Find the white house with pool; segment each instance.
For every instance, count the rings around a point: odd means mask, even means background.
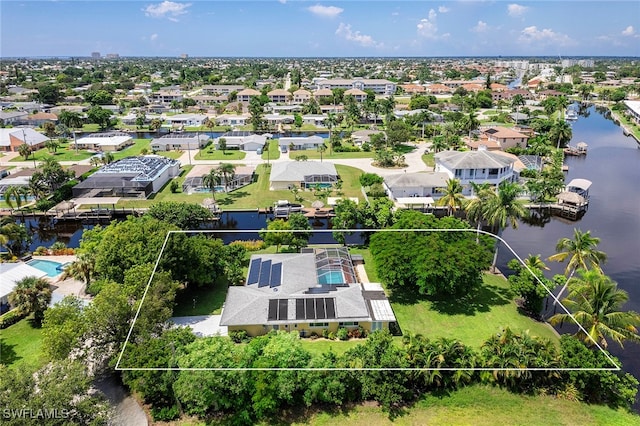
[[[372,331],[389,328],[389,323],[396,321],[392,308],[380,284],[361,282],[347,248],[327,248],[304,249],[299,253],[252,255],[245,285],[229,287],[221,318],[220,325],[227,326],[229,331],[245,330],[251,336],[263,335],[272,330],[297,331],[304,337],[314,333],[321,335],[326,330],[335,332],[341,327],[352,329],[360,327],[368,331]]]

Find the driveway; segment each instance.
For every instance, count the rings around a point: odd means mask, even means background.
[[[201,337],[215,336],[217,335],[224,336],[228,335],[228,327],[220,325],[221,315],[204,315],[201,316],[174,317],[170,319],[177,326],[185,326],[190,327],[196,336]]]

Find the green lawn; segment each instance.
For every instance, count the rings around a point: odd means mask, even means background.
[[[634,134],[640,141],[640,129],[635,123],[630,121],[628,117],[627,118],[624,114],[620,114],[614,111],[613,115],[629,130],[634,133]]]
[[[435,164],[434,153],[430,153],[428,154],[423,154],[422,157],[421,157],[426,166],[431,167],[435,167]]]
[[[182,290],[176,297],[176,304],[173,311],[173,316],[219,315],[226,297],[227,288],[226,284],[217,283],[211,288]]]
[[[79,150],[77,154],[72,143],[65,143],[60,145],[55,153],[48,152],[50,151],[45,148],[35,151],[35,156],[36,161],[42,161],[46,158],[53,157],[58,161],[80,161],[91,157],[93,154],[83,150]],[[18,156],[9,161],[14,162],[33,161],[34,155],[30,155],[27,161],[22,156]]]
[[[353,347],[365,341],[364,339],[353,339],[345,341],[331,340],[320,338],[313,340],[306,338],[300,340],[304,349],[308,351],[314,356],[319,356],[327,352],[331,349],[335,354],[341,354]]]
[[[391,297],[392,306],[401,329],[403,333],[411,332],[418,333],[430,338],[443,337],[457,339],[470,346],[477,348],[492,335],[499,332],[508,327],[517,332],[529,330],[530,334],[550,339],[554,342],[558,340],[552,328],[544,323],[535,321],[530,318],[519,313],[507,281],[501,277],[485,273],[484,284],[476,294],[466,300],[455,298],[439,300],[411,298]]]
[[[275,160],[280,158],[280,154],[279,145],[277,140],[271,140],[267,143],[269,144],[269,149],[265,151],[261,154],[261,158],[264,160]]]
[[[122,150],[113,152],[114,161],[131,156],[141,155],[143,150],[145,150],[149,153],[151,153],[150,143],[152,139],[133,139],[134,144]]]
[[[202,149],[193,157],[197,160],[215,160],[219,161],[232,160],[241,160],[246,157],[246,153],[242,151],[238,150],[225,150],[227,151],[216,150],[212,143],[206,147]]]
[[[179,159],[184,153],[184,151],[157,151],[156,154],[165,157],[173,159]]]
[[[33,366],[38,367],[44,365],[45,361],[41,355],[42,337],[42,332],[40,328],[33,327],[31,317],[29,317],[18,322],[5,329],[0,331],[0,363],[15,368],[22,368],[28,366]]]
[[[256,170],[256,181],[246,186],[226,194],[216,193],[215,197],[222,210],[267,208],[272,206],[278,200],[287,200],[294,202],[294,197],[292,192],[288,190],[269,191],[269,171],[265,164],[260,164]],[[206,198],[211,198],[211,193],[202,193],[186,194],[179,192],[174,194],[170,192],[169,185],[165,185],[163,189],[151,199],[145,200],[126,200],[122,199],[118,202],[117,207],[124,207],[139,208],[148,207],[155,202],[162,201],[186,202],[199,204]],[[361,198],[360,185],[358,179],[363,170],[347,166],[336,165],[336,169],[343,181],[343,196]],[[300,195],[304,198],[302,205],[309,206],[317,199],[311,191],[301,191]],[[178,180],[180,188],[184,179],[185,172]],[[337,196],[335,190],[331,196]]]
[[[510,425],[546,426],[551,425],[616,425],[623,426],[640,425],[640,417],[622,410],[614,410],[606,406],[592,405],[555,398],[551,396],[531,396],[514,394],[500,388],[482,385],[477,385],[463,388],[443,395],[428,395],[412,406],[405,409],[392,422],[388,413],[384,413],[380,407],[371,404],[341,407],[336,409],[326,409],[300,410],[289,413],[286,418],[279,419],[284,424],[321,426],[338,424],[349,426],[394,425],[400,426],[435,425],[473,425],[477,426]]]

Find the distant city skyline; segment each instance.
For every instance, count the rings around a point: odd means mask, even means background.
[[[178,57],[185,54],[191,57],[413,57],[500,56],[640,56],[640,1],[532,1],[522,2],[500,1],[346,1],[326,2],[293,0],[233,1],[192,0],[185,2],[161,1],[25,1],[3,0],[1,4],[0,56],[5,57],[89,57],[93,51],[102,55]]]

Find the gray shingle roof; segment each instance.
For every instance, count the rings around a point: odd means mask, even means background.
[[[513,164],[515,160],[504,155],[485,150],[479,150],[477,151],[445,151],[435,154],[435,161],[440,163],[451,170],[458,169],[471,169],[494,168],[500,168],[507,167]]]
[[[431,187],[435,187],[446,186],[446,183],[449,178],[449,174],[442,172],[433,172],[429,173],[405,173],[386,176],[384,180],[388,187],[414,187],[418,186]]]
[[[326,162],[306,161],[292,161],[288,162],[278,162],[273,164],[270,177],[270,181],[305,181],[305,176],[316,175],[328,175],[337,176],[338,174],[333,163]]]

